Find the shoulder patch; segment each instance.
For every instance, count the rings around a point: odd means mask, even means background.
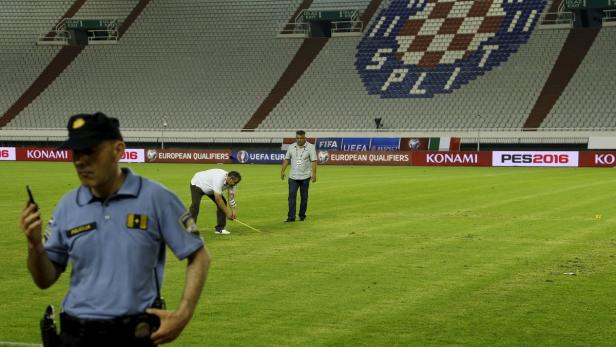
[[[49,239],[51,236],[52,231],[51,228],[54,223],[54,220],[52,216],[48,222],[47,228],[46,229],[43,238],[45,244]]]
[[[66,231],[66,234],[69,238],[82,233],[91,231],[96,229],[98,225],[94,222],[86,224],[70,229]]]
[[[199,235],[199,232],[196,224],[194,220],[189,211],[186,211],[180,218],[179,222],[187,232],[188,232],[195,235]]]

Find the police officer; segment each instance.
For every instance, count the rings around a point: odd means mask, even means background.
[[[56,207],[44,237],[42,233],[41,213],[35,203],[28,203],[22,212],[20,223],[28,243],[28,268],[36,285],[43,289],[53,285],[71,261],[70,287],[62,303],[60,346],[153,346],[175,340],[191,319],[204,285],[211,258],[191,216],[177,196],[158,183],[137,175],[126,168],[120,168],[118,164],[125,150],[117,119],[108,117],[102,113],[73,115],[68,122],[69,139],[61,147],[73,150],[73,161],[81,185],[64,196]],[[177,310],[164,310],[160,302],[160,287],[162,283],[165,260],[165,246],[169,247],[177,258],[188,260],[183,294]]]
[[[282,164],[281,173],[281,179],[284,180],[287,166],[291,164],[291,170],[288,180],[289,191],[288,198],[288,214],[285,222],[295,222],[296,216],[296,202],[298,188],[300,191],[300,200],[299,217],[301,221],[305,221],[308,202],[308,193],[310,181],[316,182],[317,157],[315,147],[306,141],[305,133],[302,129],[296,132],[296,142],[289,146]]]

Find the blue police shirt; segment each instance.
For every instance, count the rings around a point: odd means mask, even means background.
[[[163,281],[166,244],[179,260],[184,259],[203,247],[203,242],[189,213],[177,196],[158,183],[133,174],[129,169],[123,168],[125,179],[119,191],[105,201],[95,198],[87,187],[82,186],[66,194],[55,209],[46,234],[45,249],[50,261],[65,267],[71,261],[73,266],[69,290],[63,301],[63,311],[73,316],[86,319],[106,319],[143,312],[154,303],[157,292],[154,270],[157,274],[159,286]]]

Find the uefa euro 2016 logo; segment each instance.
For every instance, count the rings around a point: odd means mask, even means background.
[[[502,63],[522,45],[527,42],[546,4],[545,0],[392,0],[389,7],[380,12],[358,46],[356,67],[369,94],[379,94],[384,98],[429,98],[441,93],[449,93]]]
[[[248,152],[244,150],[239,150],[241,151],[238,151],[236,156],[239,163],[247,163],[249,159],[249,156]]]

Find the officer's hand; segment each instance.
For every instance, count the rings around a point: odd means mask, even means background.
[[[35,246],[39,246],[42,242],[42,235],[41,237],[42,224],[40,216],[40,212],[35,204],[29,203],[22,211],[20,221],[20,226],[26,237],[30,245]]]
[[[312,183],[314,183],[318,180],[317,179],[315,174],[313,177],[312,175],[312,181],[311,179]]]
[[[285,173],[281,173],[281,180],[284,180],[285,178]]]
[[[172,311],[149,308],[145,312],[158,316],[160,319],[160,327],[152,333],[150,337],[156,345],[161,344],[168,343],[176,339],[181,333],[190,320],[190,317],[185,317],[181,315],[179,311]]]

